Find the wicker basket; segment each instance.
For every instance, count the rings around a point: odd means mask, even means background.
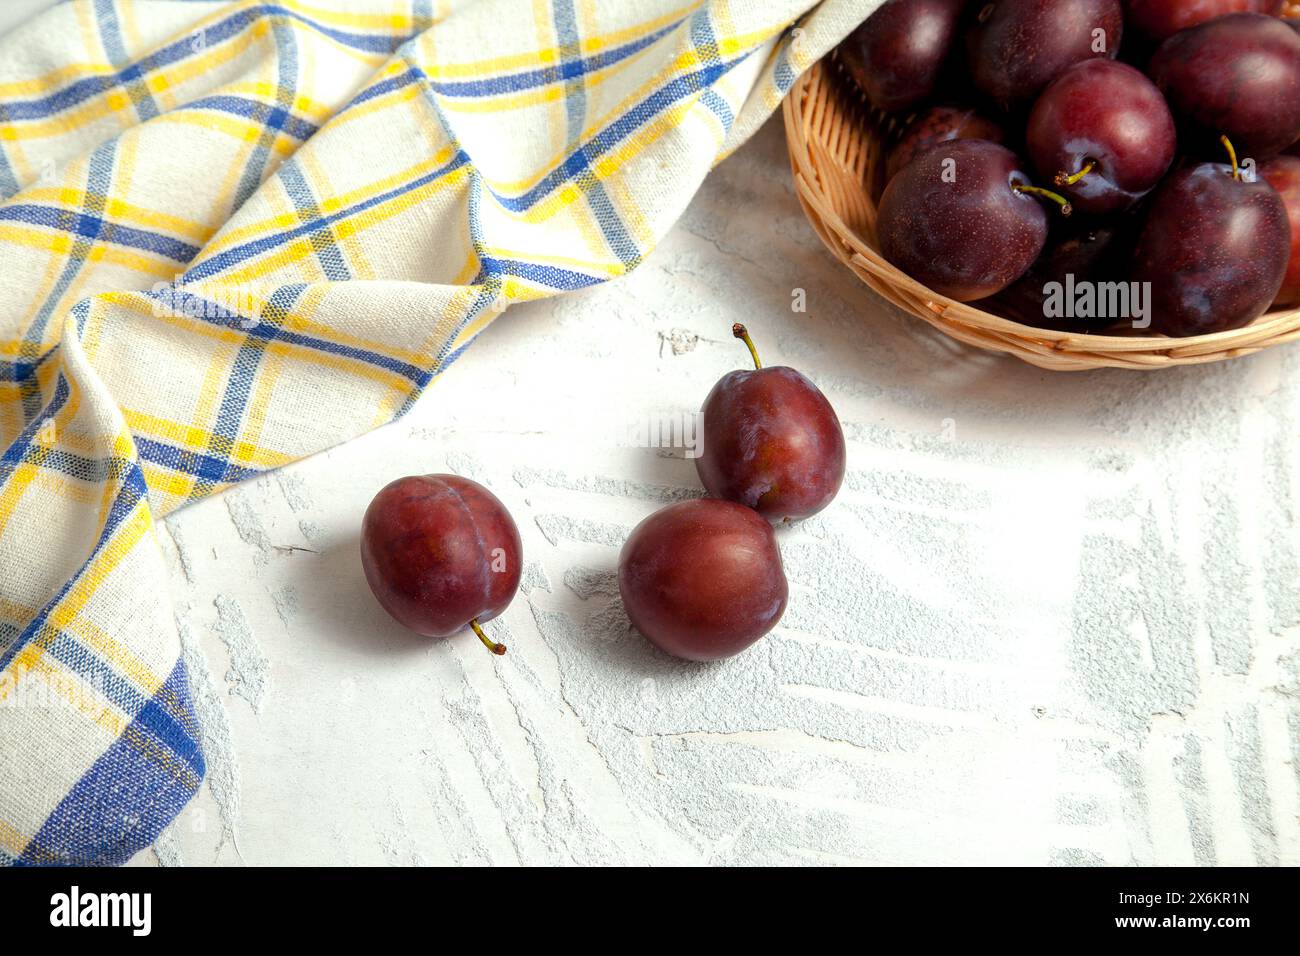
[[[816,64],[799,79],[782,105],[797,195],[811,224],[830,251],[880,295],[963,343],[1011,354],[1042,368],[1067,371],[1104,367],[1149,369],[1212,362],[1250,354],[1270,346],[1300,339],[1300,309],[1274,310],[1242,329],[1178,339],[1152,335],[1093,335],[1050,331],[1023,325],[938,295],[893,266],[880,255],[875,231],[877,200],[884,188],[885,138],[890,135],[890,122],[871,115],[865,100],[830,57]]]

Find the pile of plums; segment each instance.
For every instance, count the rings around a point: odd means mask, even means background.
[[[845,474],[846,450],[841,425],[823,393],[803,375],[788,367],[763,368],[749,333],[739,324],[732,331],[748,345],[756,369],[730,372],[716,384],[704,401],[697,470],[710,497],[672,504],[645,519],[632,531],[619,557],[618,585],[630,621],[654,645],[675,656],[699,662],[734,656],[770,631],[784,614],[789,591],[772,523],[807,517],[825,508],[837,494]],[[503,612],[515,595],[521,578],[522,547],[516,525],[502,503],[483,486],[460,476],[436,474],[401,478],[381,489],[365,512],[361,537],[362,566],[372,592],[394,619],[422,636],[447,637],[470,627],[493,652],[504,655],[506,647],[490,639],[480,626]]]
[[[839,46],[836,58],[877,112],[895,116],[876,224],[882,254],[897,267],[943,296],[980,306],[1020,323],[1078,333],[1117,330],[1125,324],[1176,337],[1244,327],[1275,305],[1300,304],[1300,19],[1300,6],[1279,0],[888,0]],[[1120,283],[1146,294],[1144,315],[1133,314],[1129,298],[1092,294]],[[1060,290],[1088,290],[1078,309],[1060,309]],[[1118,302],[1130,303],[1125,315],[1106,310]]]
[[[806,377],[790,367],[763,367],[748,331],[738,323],[732,333],[748,345],[755,369],[731,371],[716,383],[703,404],[697,472],[710,497],[669,505],[646,519],[633,530],[619,556],[618,585],[630,621],[652,644],[677,657],[700,661],[728,658],[751,645],[777,625],[787,605],[788,587],[772,523],[805,518],[823,510],[840,490],[846,466],[846,449],[840,422],[824,394]]]

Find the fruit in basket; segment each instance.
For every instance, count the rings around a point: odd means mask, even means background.
[[[963,19],[964,50],[944,68],[947,103],[924,110],[889,151],[873,229],[881,256],[899,270],[888,277],[914,292],[919,285],[1025,324],[1067,332],[1130,333],[1182,337],[1240,329],[1277,305],[1300,305],[1296,198],[1300,188],[1300,39],[1299,0],[1167,0],[972,0]],[[1102,308],[1101,290],[1125,289],[1133,309]],[[965,99],[955,65],[984,98]],[[1044,199],[1052,199],[1077,217],[1061,219]],[[1005,111],[980,116],[991,100]],[[1092,293],[1094,308],[1077,307]]]
[[[1281,21],[1290,27],[1300,36],[1300,0],[1285,8],[1293,12]],[[1300,155],[1300,138],[1285,152],[1290,155]]]
[[[958,301],[971,301],[987,297],[1010,285],[1026,272],[1043,249],[1048,233],[1048,215],[1037,196],[1047,192],[1033,185],[1015,154],[999,144],[971,139],[938,144],[919,155],[890,181],[880,201],[876,225],[882,253],[892,264],[935,291]]]
[[[918,155],[932,146],[957,139],[982,139],[1000,143],[1006,138],[1001,126],[971,108],[939,105],[932,107],[921,114],[908,126],[901,139],[889,150],[886,167],[886,182]]]
[[[1124,0],[1124,10],[1127,23],[1154,40],[1162,41],[1182,30],[1230,13],[1249,12],[1268,14],[1279,14],[1283,5],[1281,0]]]
[[[1133,281],[1150,282],[1153,330],[1172,336],[1188,336],[1230,330],[1247,324],[1266,312],[1281,287],[1292,247],[1284,202],[1267,182],[1248,182],[1234,165],[1203,163],[1176,169],[1155,193],[1134,256]]]
[[[967,35],[967,53],[973,84],[1006,110],[1026,105],[1059,74],[1079,61],[1094,58],[1113,58],[1118,54],[1124,29],[1120,0],[996,0],[983,5]]]
[[[1230,137],[1242,156],[1262,160],[1283,150],[1300,138],[1300,36],[1281,20],[1261,14],[1241,13],[1215,19],[1173,35],[1158,48],[1148,70],[1180,122],[1184,145],[1206,156],[1222,134]]]
[[[722,377],[708,394],[702,409],[701,454],[695,459],[699,477],[710,495],[743,504],[772,520],[805,518],[819,512],[833,500],[843,482],[847,451],[839,420],[824,394],[806,377],[790,367],[763,367],[746,328],[737,322],[732,333],[745,341],[754,359],[755,370],[736,370]]]
[[[1098,294],[1102,283],[1112,283],[1124,277],[1128,264],[1123,260],[1134,244],[1126,223],[1109,226],[1083,226],[1072,224],[1054,231],[1044,251],[1026,274],[1006,289],[981,303],[982,308],[1021,324],[1063,332],[1097,333],[1131,316],[1110,309],[1110,298]]]
[[[1147,77],[1129,65],[1109,60],[1089,60],[1073,65],[1050,84],[1036,102],[1029,117],[1026,139],[1028,153],[1038,174],[1065,194],[1079,212],[1100,216],[1125,210],[1153,189],[1166,174],[1175,156],[1176,127],[1161,93]]]
[[[839,48],[841,61],[873,105],[885,111],[902,111],[929,97],[934,91],[955,35],[964,0],[887,0],[847,38]]]
[[[1289,263],[1282,287],[1275,298],[1275,304],[1287,306],[1300,305],[1300,157],[1288,156],[1275,157],[1260,167],[1258,174],[1276,190],[1286,207],[1291,236]]]
[[[731,657],[753,644],[777,625],[787,605],[788,586],[772,524],[748,507],[720,499],[701,499],[675,503],[649,516],[633,530],[618,557],[618,586],[628,617],[635,628],[662,651],[687,660],[708,661]]]
[[[361,539],[362,564],[368,584],[380,604],[395,620],[421,635],[445,638],[470,627],[493,653],[505,654],[505,647],[489,639],[480,626],[504,612],[518,590],[522,568],[522,546],[517,527],[503,504],[488,489],[464,477],[445,474],[402,477],[383,488],[370,503],[363,520]]]

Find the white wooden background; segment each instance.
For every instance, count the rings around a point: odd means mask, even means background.
[[[1212,368],[1060,375],[957,346],[875,299],[821,249],[792,197],[779,124],[773,123],[709,180],[679,226],[637,274],[605,288],[507,312],[402,422],[172,516],[160,530],[204,724],[210,776],[203,792],[139,864],[380,863],[1300,863],[1300,574],[1296,456],[1300,355],[1293,347]],[[728,330],[735,319],[749,323],[768,364],[790,363],[816,379],[840,412],[850,444],[850,477],[828,512],[780,534],[793,594],[783,625],[743,656],[714,666],[686,665],[654,653],[626,626],[612,577],[619,545],[634,522],[666,501],[699,492],[692,463],[668,450],[626,446],[637,425],[694,411],[715,379],[747,358]],[[495,659],[471,636],[429,645],[402,632],[373,602],[358,566],[357,533],[364,506],[384,483],[403,474],[453,470],[488,484],[515,513],[529,562],[521,595],[494,629],[511,651]],[[7,0],[0,7],[0,30],[43,3]],[[807,312],[791,311],[797,289],[806,293]]]
[[[1299,863],[1300,607],[1296,557],[1298,354],[1293,348],[1213,368],[1062,375],[960,347],[881,303],[822,251],[792,196],[779,124],[775,123],[714,174],[675,231],[637,274],[605,288],[507,312],[401,423],[173,516],[163,537],[208,726],[209,787],[143,862],[835,863]],[[783,625],[744,656],[710,667],[671,662],[627,629],[612,577],[619,546],[633,523],[669,499],[699,493],[692,463],[669,450],[625,447],[638,423],[693,412],[718,376],[747,360],[728,327],[746,320],[769,363],[799,366],[826,390],[847,428],[851,469],[843,494],[825,514],[780,534],[793,594]],[[523,590],[499,626],[511,653],[494,659],[471,636],[432,645],[407,637],[371,600],[357,561],[357,531],[367,500],[392,477],[453,470],[488,484],[517,516],[529,562]],[[807,313],[792,311],[797,289],[806,292]]]

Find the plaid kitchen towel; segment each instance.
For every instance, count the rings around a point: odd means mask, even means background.
[[[167,512],[392,420],[508,305],[602,282],[636,268],[678,217],[708,171],[769,116],[797,75],[875,8],[881,0],[244,0],[71,0],[0,39],[0,818],[0,861],[12,864],[119,863],[150,843],[199,788],[205,768],[153,522]]]

